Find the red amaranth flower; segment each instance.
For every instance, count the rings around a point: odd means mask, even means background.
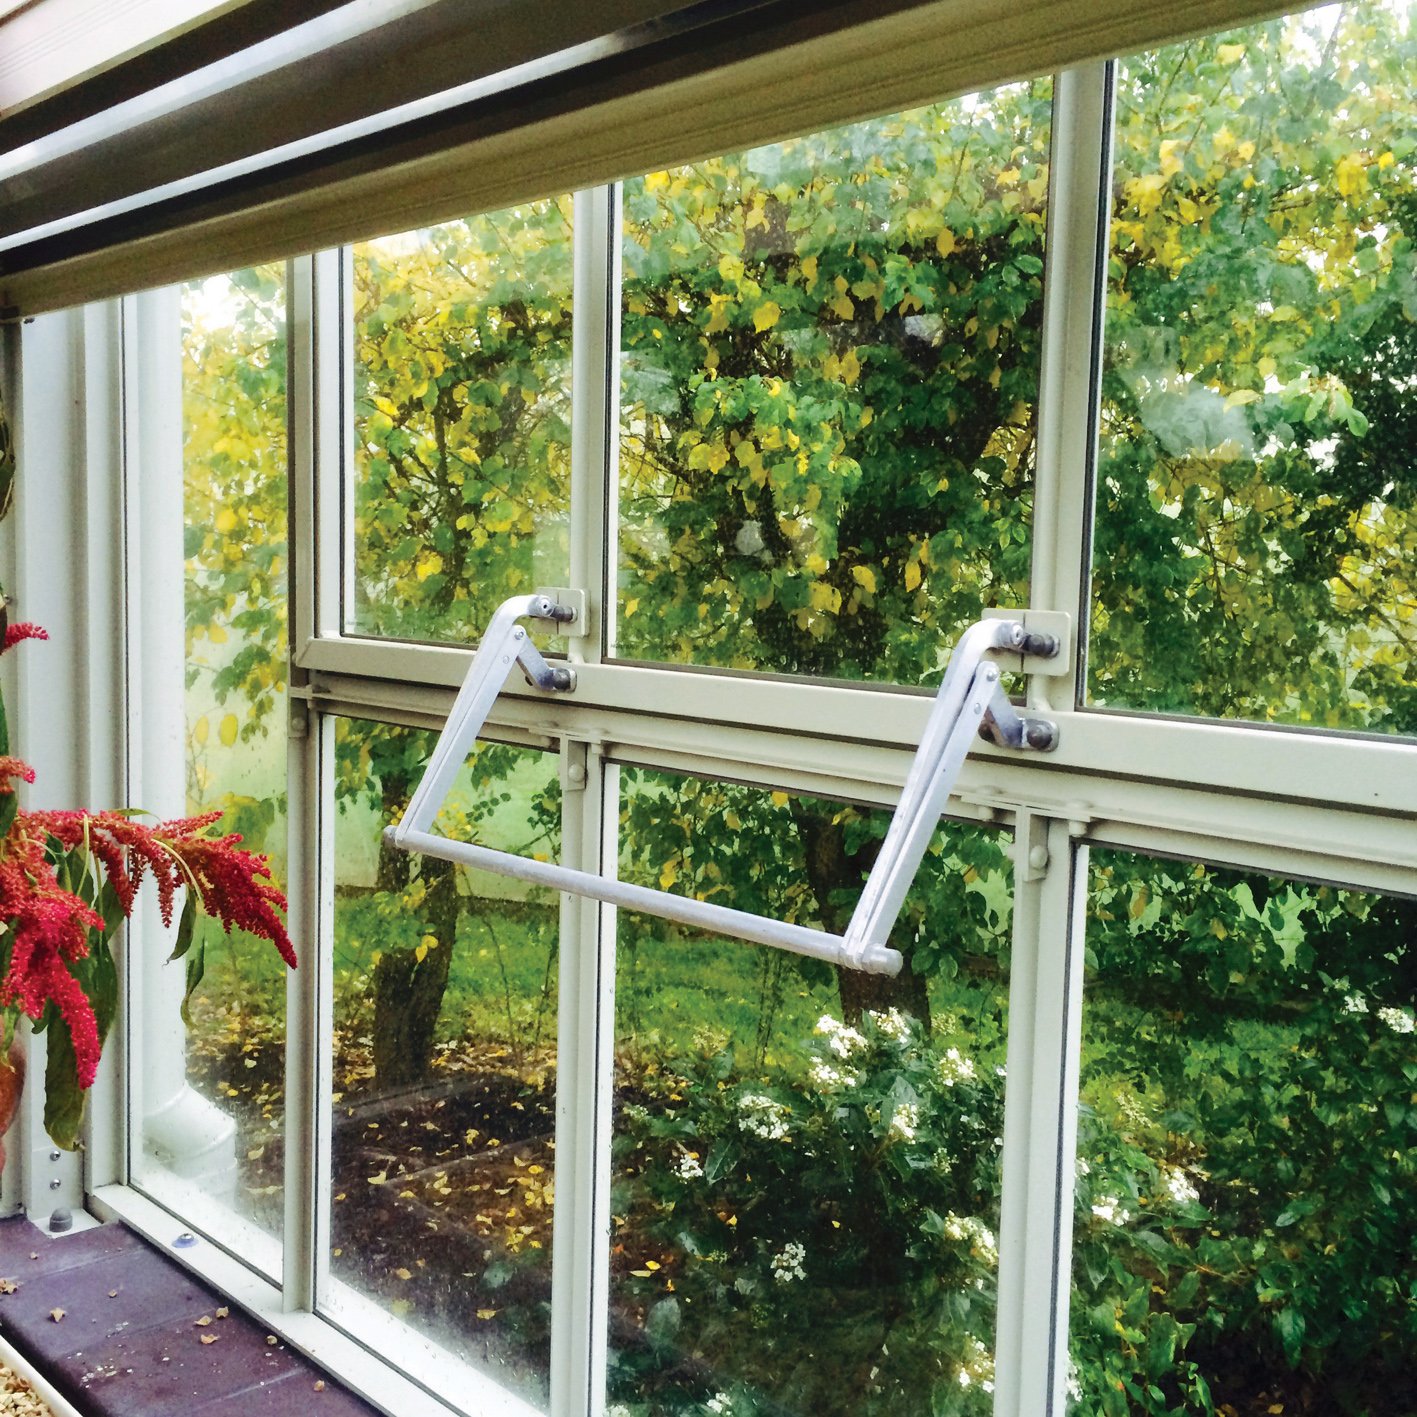
[[[0,645],[0,653],[7,651],[20,641],[27,639],[48,640],[48,632],[38,625],[30,622],[17,622],[6,627],[4,635],[3,645]]]
[[[13,780],[18,779],[30,783],[34,782],[36,777],[35,770],[20,758],[12,756],[0,756],[0,794],[14,793]]]
[[[204,833],[222,815],[218,811],[148,826],[117,812],[27,812],[25,820],[69,850],[86,845],[104,869],[125,914],[130,914],[135,894],[148,873],[156,880],[163,923],[172,923],[175,891],[185,886],[196,889],[204,912],[221,921],[227,932],[236,926],[272,943],[289,966],[296,966],[296,955],[278,911],[287,910],[287,899],[270,880],[268,856],[241,849],[239,834],[211,838]]]
[[[51,1001],[56,1005],[73,1041],[79,1085],[85,1089],[93,1083],[101,1048],[94,1009],[68,965],[89,955],[89,931],[104,929],[104,920],[87,903],[60,885],[43,849],[43,838],[13,830],[4,844],[8,849],[0,865],[0,917],[9,923],[10,955],[5,975],[0,981],[0,1007],[15,1005],[36,1021]]]
[[[98,949],[107,949],[108,924],[95,906],[60,883],[60,873],[69,859],[76,870],[63,872],[88,892],[90,857],[125,915],[131,914],[138,889],[148,873],[155,880],[163,923],[171,924],[176,890],[191,890],[206,913],[220,920],[228,932],[236,926],[271,942],[291,968],[297,960],[281,916],[288,902],[271,880],[267,856],[240,849],[240,835],[207,836],[220,811],[146,826],[125,812],[17,811],[11,800],[4,807],[11,824],[0,840],[0,940],[5,971],[0,979],[0,1011],[17,1010],[38,1021],[52,1003],[72,1038],[78,1088],[85,1091],[94,1081],[103,1044],[98,1019],[83,978],[72,966],[89,957],[91,936],[98,936]],[[18,757],[0,754],[0,798],[14,795],[16,781],[34,782],[34,770]],[[49,639],[41,626],[23,622],[5,627],[0,654],[26,639]]]

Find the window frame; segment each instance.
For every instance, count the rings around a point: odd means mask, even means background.
[[[1015,870],[995,1412],[1000,1417],[1064,1412],[1087,854],[1097,844],[1407,896],[1417,895],[1417,742],[1374,735],[1129,713],[1083,706],[1082,691],[1110,178],[1111,64],[1094,63],[1058,74],[1054,89],[1030,607],[1073,616],[1071,672],[1028,683],[1029,704],[1058,720],[1058,752],[1028,760],[982,744],[967,762],[949,816],[1013,829]],[[401,1374],[373,1349],[373,1328],[329,1307],[327,1191],[330,1161],[333,724],[340,714],[437,727],[470,660],[470,649],[361,638],[341,631],[349,565],[341,507],[352,451],[349,252],[337,249],[292,261],[288,286],[291,544],[288,780],[292,934],[306,942],[304,966],[288,980],[285,1228],[282,1288],[253,1276],[215,1222],[189,1261],[285,1335],[394,1410],[448,1412],[504,1395],[492,1380],[420,1349],[420,1377]],[[928,696],[903,688],[800,681],[706,669],[604,662],[605,623],[614,610],[619,266],[617,186],[575,195],[570,583],[589,592],[592,634],[570,646],[580,681],[573,697],[554,698],[513,685],[496,703],[488,728],[507,741],[557,749],[566,793],[563,860],[583,870],[615,870],[619,766],[641,765],[891,806],[928,710]],[[551,1404],[553,1417],[602,1412],[605,1399],[615,910],[562,897],[559,1044]],[[95,1149],[85,1187],[91,1205],[168,1244],[176,1213],[135,1188],[119,1093],[111,1084],[95,1098]],[[142,297],[47,318],[23,336],[27,388],[35,388],[77,343],[96,361],[134,341]],[[88,416],[104,427],[138,406],[146,365],[130,358],[93,374],[111,398]],[[105,575],[136,605],[136,562],[123,556]],[[18,531],[38,589],[43,532],[28,522]],[[130,498],[140,472],[137,445],[123,447]],[[93,486],[104,460],[69,449]],[[106,534],[95,512],[79,533],[91,550]],[[52,627],[77,628],[83,608],[61,606]],[[52,729],[39,736],[58,752],[73,745]],[[129,668],[130,714],[142,686]],[[386,1321],[391,1346],[403,1326]]]

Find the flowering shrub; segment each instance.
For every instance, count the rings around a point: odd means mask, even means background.
[[[1413,913],[1410,903],[1191,867],[1151,865],[1143,895],[1123,855],[1097,853],[1090,942],[1096,969],[1084,1015],[1083,1086],[1072,1324],[1076,1413],[1114,1417],[1251,1410],[1283,1409],[1358,1414],[1408,1412],[1390,1396],[1405,1389],[1417,1322],[1412,1296],[1412,1237],[1417,1220],[1417,1065],[1412,1051]]]
[[[272,943],[289,966],[297,964],[281,915],[287,900],[269,879],[268,858],[240,849],[240,836],[210,834],[220,812],[144,826],[131,811],[27,811],[20,809],[14,784],[36,780],[32,768],[9,752],[7,720],[0,701],[0,1015],[7,1044],[22,1013],[48,1036],[45,1124],[53,1140],[69,1149],[76,1143],[86,1091],[93,1083],[105,1037],[117,1010],[118,982],[110,941],[121,920],[131,913],[139,887],[148,876],[155,880],[163,923],[171,925],[178,890],[188,890],[172,959],[187,957],[187,996],[203,977],[203,946],[192,949],[196,908],[221,921],[228,932],[237,927]],[[45,631],[29,623],[5,628],[2,653],[25,639],[47,639]]]
[[[825,1015],[808,1043],[801,1078],[768,1082],[736,1076],[733,1054],[723,1047],[705,1054],[622,1110],[618,1174],[625,1180],[612,1205],[628,1233],[649,1237],[661,1257],[624,1275],[611,1378],[611,1394],[626,1413],[776,1412],[788,1393],[793,1410],[805,1412],[988,1414],[991,1408],[1002,1078],[894,1009],[864,1016],[858,1029]]]

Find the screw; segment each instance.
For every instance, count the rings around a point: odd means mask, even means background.
[[[62,1185],[61,1179],[57,1178],[52,1178],[49,1183],[49,1189],[56,1191],[60,1189]]]
[[[183,1231],[177,1235],[173,1242],[173,1248],[189,1248],[197,1244],[197,1238],[193,1233],[188,1231]]]
[[[60,1160],[61,1156],[61,1152],[58,1150],[51,1150],[49,1153],[49,1160],[52,1162],[56,1162]]]

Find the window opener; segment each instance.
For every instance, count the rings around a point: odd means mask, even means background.
[[[1021,619],[984,619],[967,629],[952,652],[886,836],[844,936],[432,834],[431,828],[515,661],[532,684],[545,691],[568,692],[576,687],[573,667],[548,664],[518,621],[530,617],[564,624],[576,618],[576,610],[542,593],[510,598],[495,611],[420,782],[399,824],[386,828],[383,838],[395,847],[659,916],[694,928],[738,937],[869,973],[896,975],[902,966],[902,954],[885,944],[975,736],[1018,750],[1051,751],[1057,744],[1057,725],[1050,720],[1019,714],[1000,688],[1000,664],[985,658],[992,650],[1050,660],[1059,654],[1056,636],[1029,632]]]

